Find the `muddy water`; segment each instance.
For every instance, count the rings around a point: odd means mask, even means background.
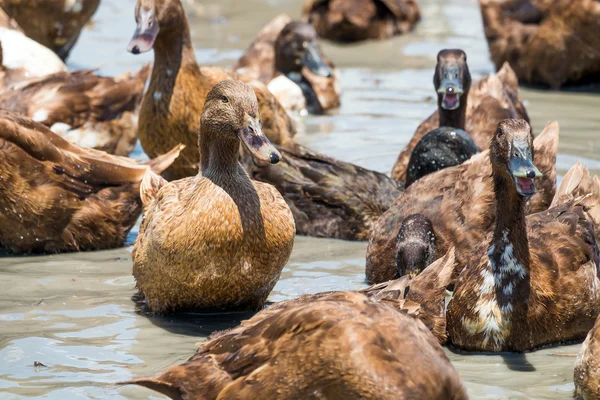
[[[113,251],[40,257],[0,257],[0,399],[162,398],[146,389],[113,386],[114,382],[142,374],[153,374],[192,355],[195,344],[211,332],[237,323],[245,314],[213,315],[192,314],[179,317],[160,318],[146,314],[133,300],[130,247]],[[381,171],[389,171],[397,155],[420,121],[433,110],[431,71],[437,51],[444,47],[461,47],[467,51],[472,72],[479,77],[492,71],[483,34],[476,0],[420,0],[424,19],[414,34],[384,42],[339,47],[327,44],[323,48],[341,69],[344,92],[341,109],[332,116],[306,118],[300,125],[299,140],[319,151]],[[448,352],[464,380],[473,399],[568,399],[572,393],[573,354],[578,351],[579,344],[548,349],[522,355],[464,355]],[[203,63],[231,65],[262,25],[281,11],[298,17],[302,0],[204,0],[187,2],[198,59]],[[363,287],[365,244],[298,237],[291,259],[271,297],[272,301],[284,300],[305,293]],[[523,90],[536,133],[549,121],[556,119],[561,123],[559,170],[561,174],[580,158],[596,173],[600,172],[599,140],[596,130],[599,126],[600,97],[592,94],[564,93]],[[104,74],[119,74],[138,67],[152,56],[133,57],[124,50],[133,30],[133,0],[104,0],[91,26],[85,31],[70,60],[71,68],[97,68]],[[35,361],[41,362],[48,367],[33,367]]]

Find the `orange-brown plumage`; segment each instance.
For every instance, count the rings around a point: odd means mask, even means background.
[[[464,129],[471,137],[480,150],[487,149],[499,122],[507,118],[519,118],[528,120],[528,116],[519,94],[518,81],[514,72],[508,64],[504,64],[497,73],[491,74],[478,82],[474,83],[470,88],[466,102],[462,101],[461,108],[451,113],[464,113],[462,120],[463,126],[454,126],[458,121],[454,118],[445,118],[439,114],[449,114],[440,104],[441,98],[438,94],[438,109],[427,119],[421,123],[410,141],[400,154],[392,170],[392,176],[396,181],[405,182],[407,167],[412,151],[422,137],[432,130],[442,125],[450,125],[455,128]]]
[[[63,60],[67,58],[72,47],[76,42],[82,29],[95,12],[101,0],[0,0],[0,7],[18,23],[27,36],[56,52]]]
[[[598,318],[592,329],[588,334],[581,348],[576,361],[574,371],[575,393],[576,400],[592,400],[600,398],[600,318]]]
[[[215,84],[225,79],[235,79],[239,77],[234,73],[218,67],[199,67],[195,58],[189,28],[189,24],[180,0],[139,0],[136,9],[136,17],[139,22],[138,32],[130,44],[130,51],[137,53],[154,49],[155,61],[148,89],[142,102],[139,120],[139,138],[145,152],[150,156],[161,153],[175,143],[184,143],[186,147],[181,156],[165,174],[170,179],[178,179],[195,175],[198,170],[198,148],[197,137],[200,126],[199,116],[202,110],[206,96]],[[287,143],[295,132],[294,123],[265,86],[259,82],[252,83],[259,101],[261,115],[264,132],[276,144]],[[145,41],[150,29],[154,30],[152,43]],[[147,24],[150,20],[152,24],[149,29]]]
[[[317,35],[312,26],[304,22],[294,21],[283,13],[265,25],[243,55],[237,62],[233,69],[247,78],[262,81],[286,109],[296,111],[306,109],[310,112],[318,114],[339,107],[341,91],[337,71],[331,61],[325,57],[318,43]]]
[[[64,140],[44,126],[19,115],[5,111],[0,111],[0,239],[0,245],[12,253],[49,253],[113,248],[123,245],[127,234],[138,218],[142,210],[139,192],[140,183],[146,170],[151,169],[157,173],[161,172],[178,156],[179,148],[143,166],[127,158],[111,156],[103,152],[79,147]]]
[[[149,173],[141,188],[145,214],[133,252],[134,274],[138,289],[154,312],[163,313],[208,308],[227,308],[258,309],[264,304],[291,253],[295,234],[293,217],[283,198],[272,186],[251,180],[238,161],[240,140],[253,149],[253,153],[264,161],[277,162],[280,156],[261,132],[257,100],[253,90],[242,82],[229,80],[218,83],[208,94],[202,114],[199,140],[201,168],[198,175],[169,183]]]
[[[184,364],[172,367],[162,374],[152,378],[138,378],[126,383],[141,385],[158,391],[175,399],[239,399],[243,398],[298,399],[314,398],[327,399],[467,399],[466,392],[457,374],[437,341],[420,320],[427,320],[425,313],[444,314],[444,289],[450,278],[454,264],[450,253],[434,265],[426,282],[418,283],[417,279],[424,280],[425,275],[412,281],[408,277],[357,292],[335,292],[304,296],[270,306],[232,330],[216,333],[199,346],[198,352]],[[432,308],[423,308],[416,301],[435,304]]]
[[[313,24],[316,30],[321,37],[338,42],[353,42],[371,39],[385,39],[411,31],[420,19],[420,10],[416,1],[410,0],[306,0],[303,9],[303,13],[309,22]]]
[[[91,71],[61,72],[38,78],[23,81],[19,85],[0,94],[0,107],[6,110],[17,112],[49,127],[56,133],[74,143],[126,157],[133,150],[137,137],[137,114],[141,101],[145,83],[150,73],[150,67],[146,66],[133,75],[128,73],[118,78],[100,77]]]
[[[587,170],[578,163],[565,176],[552,207],[546,211],[525,217],[525,201],[536,190],[530,183],[535,171],[528,148],[531,144],[529,124],[522,120],[503,121],[489,151],[493,170],[496,213],[494,228],[468,256],[467,263],[456,284],[456,290],[448,308],[448,330],[450,341],[457,347],[474,351],[524,351],[547,345],[582,339],[592,327],[600,309],[599,249],[594,230],[598,223],[598,208],[600,204],[600,182],[597,178],[591,179]]]
[[[494,224],[495,208],[493,187],[492,170],[488,152],[485,151],[474,156],[463,164],[441,170],[426,176],[413,183],[378,220],[371,235],[367,252],[366,275],[369,282],[378,282],[394,279],[398,273],[396,268],[397,238],[403,219],[413,214],[422,214],[431,220],[436,238],[436,258],[445,253],[449,247],[456,246],[459,270],[465,266],[466,258],[471,252],[473,247],[484,239]],[[555,193],[556,171],[556,159],[559,129],[557,123],[551,123],[534,140],[535,149],[534,162],[544,176],[535,179],[539,190],[528,203],[528,212],[533,213],[547,209],[551,203]]]
[[[566,84],[579,84],[589,82],[596,82],[600,71],[600,47],[597,40],[597,34],[600,28],[600,8],[595,0],[480,0],[486,38],[488,42],[492,59],[497,66],[509,62],[522,82],[546,85],[556,89]]]

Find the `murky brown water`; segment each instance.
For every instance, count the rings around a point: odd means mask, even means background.
[[[39,257],[0,258],[0,399],[40,398],[47,399],[162,398],[146,389],[114,387],[114,382],[142,374],[153,374],[190,356],[196,343],[214,330],[234,325],[247,315],[186,315],[182,317],[161,318],[138,313],[132,300],[133,286],[129,248],[111,251]],[[409,139],[419,122],[433,110],[431,74],[437,51],[444,47],[461,47],[467,51],[472,74],[481,75],[492,72],[476,0],[420,0],[424,20],[413,34],[388,41],[340,47],[327,44],[323,48],[341,69],[344,92],[340,111],[336,115],[306,118],[300,126],[300,140],[317,150],[372,169],[388,172],[401,148]],[[523,355],[461,355],[448,353],[458,369],[473,399],[565,399],[571,396],[574,358],[554,355],[577,353],[579,345],[547,349]],[[199,62],[210,64],[231,65],[262,25],[280,12],[299,16],[302,0],[205,0],[196,2],[187,0]],[[276,301],[319,291],[364,287],[364,257],[366,244],[298,237],[292,257],[270,299]],[[561,125],[559,172],[563,173],[579,158],[595,173],[600,172],[600,137],[596,131],[600,124],[600,95],[525,90],[524,94],[536,133],[549,121],[557,119]],[[124,51],[134,28],[133,13],[134,0],[103,0],[92,26],[84,33],[69,62],[72,68],[99,68],[104,74],[118,74],[151,60],[153,56],[135,57]],[[40,361],[49,367],[33,368],[34,361]]]

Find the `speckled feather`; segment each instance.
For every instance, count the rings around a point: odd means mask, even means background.
[[[466,113],[466,121],[465,130],[473,139],[479,150],[486,150],[499,122],[508,118],[518,118],[528,120],[528,116],[519,94],[518,80],[514,72],[508,64],[504,64],[498,72],[487,77],[472,85],[468,95]],[[439,111],[436,110],[431,116],[421,123],[410,141],[400,154],[393,168],[392,177],[398,181],[405,182],[406,172],[412,151],[423,136],[439,126]]]
[[[142,209],[139,194],[139,185],[148,166],[140,165],[129,159],[111,156],[103,152],[81,148],[62,139],[42,125],[7,111],[0,111],[0,210],[0,244],[9,251],[15,253],[49,253],[113,248],[123,245],[127,234],[138,218]],[[159,174],[178,156],[179,148],[170,153],[150,162],[149,167]]]
[[[488,150],[474,156],[464,164],[442,170],[426,176],[412,184],[379,219],[372,232],[367,251],[366,276],[369,282],[380,282],[397,278],[396,259],[396,239],[403,220],[406,216],[413,214],[423,214],[431,220],[436,236],[436,259],[445,253],[450,246],[456,246],[459,271],[465,266],[467,257],[475,245],[482,242],[494,223],[495,207],[491,166]],[[529,213],[539,212],[548,208],[555,194],[556,170],[555,164],[558,147],[559,128],[557,123],[551,123],[534,140],[534,163],[543,174],[542,178],[536,178],[536,185],[538,192],[529,202]]]

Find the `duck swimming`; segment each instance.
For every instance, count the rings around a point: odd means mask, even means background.
[[[505,62],[509,62],[522,82],[548,86],[553,89],[558,89],[563,86],[573,84],[597,83],[600,70],[600,61],[598,57],[600,50],[597,39],[597,33],[600,28],[600,10],[595,0],[547,1],[517,0],[480,0],[485,33],[493,61],[498,67]]]
[[[575,398],[578,400],[594,400],[600,398],[600,391],[599,358],[600,350],[599,346],[600,336],[600,318],[598,318],[592,329],[588,334],[581,348],[576,360],[574,372],[575,392]]]
[[[25,81],[0,94],[0,107],[6,110],[17,112],[47,126],[54,132],[66,139],[81,146],[102,150],[115,155],[128,156],[133,149],[137,139],[137,114],[142,97],[145,83],[150,72],[150,67],[146,66],[133,75],[128,73],[118,78],[101,77],[89,71],[63,72]]]
[[[254,41],[239,60],[234,68],[237,72],[250,78],[262,81],[287,110],[301,112],[305,109],[314,114],[321,114],[340,105],[340,90],[338,74],[334,67],[332,62],[325,58],[318,42],[318,37],[312,25],[299,21],[293,21],[286,14],[277,17],[266,25],[259,33]]]
[[[374,283],[397,278],[399,268],[402,272],[415,274],[422,270],[426,264],[415,262],[419,260],[426,260],[427,256],[418,256],[429,246],[420,246],[421,251],[412,253],[413,263],[397,266],[398,261],[402,261],[397,252],[404,246],[399,240],[399,233],[406,218],[413,214],[422,214],[431,222],[431,228],[421,220],[421,230],[425,232],[432,231],[434,238],[435,258],[440,258],[450,247],[455,246],[457,251],[458,272],[466,265],[466,257],[471,253],[473,248],[483,241],[494,225],[495,207],[492,172],[488,151],[483,151],[460,165],[446,168],[423,177],[413,183],[377,221],[370,237],[367,252],[366,273],[367,281]],[[556,156],[558,148],[559,128],[557,122],[548,125],[534,140],[535,151],[533,159],[543,176],[535,178],[537,193],[527,202],[526,209],[528,214],[546,210],[550,205],[555,194],[556,174]]]
[[[206,96],[214,85],[225,79],[238,79],[235,73],[216,67],[201,67],[197,64],[190,34],[189,24],[180,0],[137,0],[136,13],[137,29],[127,49],[134,54],[144,53],[154,48],[155,60],[149,86],[144,97],[140,111],[138,136],[145,152],[151,157],[179,143],[185,144],[186,148],[165,175],[168,179],[179,179],[197,174],[199,158],[197,135],[200,128],[198,117],[201,113]],[[279,103],[261,82],[250,82],[259,101],[262,126],[265,134],[276,144],[284,144],[292,140],[295,129],[294,123]]]
[[[404,279],[357,292],[338,292],[309,295],[272,305],[231,330],[215,333],[199,346],[197,353],[184,363],[170,368],[159,376],[135,379],[126,383],[148,387],[174,399],[252,399],[257,398],[280,399],[425,399],[454,400],[467,399],[467,395],[458,375],[436,339],[419,319],[424,316],[424,312],[415,301],[404,298],[404,292],[418,300],[435,300],[435,312],[443,312],[444,285],[452,274],[453,263],[447,257],[434,267],[429,284]],[[418,296],[436,293],[428,299]],[[404,368],[408,362],[412,368]],[[435,288],[423,291],[424,287]]]
[[[355,42],[370,39],[378,40],[391,38],[392,36],[406,33],[412,30],[421,17],[419,6],[415,0],[306,0],[303,9],[303,15],[315,28],[320,37],[337,42]]]
[[[0,7],[12,18],[17,22],[27,36],[32,39],[55,52],[63,61],[67,58],[71,49],[76,42],[82,29],[98,8],[100,0],[45,0],[41,2],[37,0],[0,0]]]
[[[446,49],[439,52],[437,58],[437,63],[434,74],[434,86],[436,91],[438,110],[419,126],[409,143],[400,154],[393,168],[392,177],[401,183],[407,180],[407,166],[414,148],[427,133],[439,127],[448,127],[465,131],[473,140],[479,150],[486,150],[499,122],[508,118],[519,118],[528,120],[528,116],[519,96],[518,81],[510,67],[507,63],[496,74],[492,74],[478,82],[472,85],[465,51],[458,49]]]
[[[469,254],[467,264],[458,279],[454,296],[448,307],[448,331],[451,342],[457,347],[472,351],[524,351],[547,345],[582,339],[592,327],[600,311],[600,285],[599,272],[600,252],[594,230],[600,221],[600,181],[596,178],[590,179],[588,172],[578,164],[571,169],[561,184],[551,208],[546,211],[525,217],[527,199],[537,191],[533,177],[541,175],[533,163],[533,151],[530,126],[524,120],[506,120],[499,125],[498,132],[490,146],[489,156],[492,164],[496,210],[494,231],[487,238],[489,245],[481,245]]]
[[[212,308],[260,309],[268,297],[291,253],[295,232],[293,216],[282,197],[272,186],[251,180],[238,161],[240,142],[257,158],[263,162],[277,163],[282,157],[262,132],[256,96],[250,87],[238,81],[227,80],[217,84],[207,95],[201,119],[199,140],[200,146],[200,170],[199,175],[168,183],[160,177],[149,173],[144,180],[141,190],[145,214],[133,252],[133,272],[138,289],[153,312],[164,314],[179,311]]]
[[[44,126],[17,114],[1,110],[0,117],[0,246],[13,254],[32,253],[53,253],[73,251],[108,249],[122,246],[128,233],[141,213],[140,184],[147,169],[160,173],[169,166],[178,155],[180,148],[175,148],[169,153],[143,165],[126,158],[112,156],[100,151],[82,148],[61,138]]]

